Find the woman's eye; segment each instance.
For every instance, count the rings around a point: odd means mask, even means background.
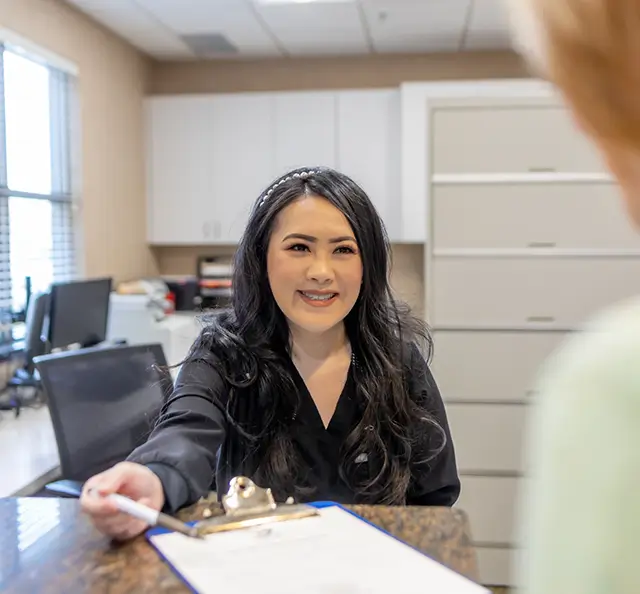
[[[355,249],[349,246],[341,246],[336,249],[336,253],[343,254],[356,254]]]
[[[308,251],[309,249],[307,245],[303,244],[294,244],[289,247],[288,250],[293,251]]]

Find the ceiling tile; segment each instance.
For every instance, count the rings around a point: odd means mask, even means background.
[[[504,0],[474,0],[471,12],[471,17],[469,21],[469,29],[474,31],[479,30],[492,30],[503,31],[508,29],[508,23],[507,12]]]
[[[367,53],[369,48],[362,19],[356,2],[338,2],[334,3],[268,4],[255,3],[255,9],[265,24],[290,55],[316,54]]]
[[[471,0],[362,0],[366,20],[376,51],[400,51],[454,51],[458,49],[466,22]]]
[[[277,44],[256,15],[248,0],[129,0],[137,3],[170,29],[181,35],[222,35],[244,55],[282,55]]]
[[[92,18],[117,34],[145,53],[158,57],[193,58],[194,56],[183,42],[173,33],[151,16],[142,8],[130,0],[67,0],[72,4]]]
[[[504,0],[474,0],[465,43],[465,49],[494,49],[511,47],[511,42],[507,12]]]

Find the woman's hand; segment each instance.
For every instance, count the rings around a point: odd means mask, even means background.
[[[108,470],[92,477],[86,481],[80,500],[82,510],[89,515],[94,526],[102,533],[116,540],[125,540],[130,539],[144,532],[149,526],[144,522],[118,510],[113,502],[103,496],[115,493],[120,494],[156,510],[161,510],[165,500],[162,484],[158,476],[145,466],[129,462],[122,462]]]

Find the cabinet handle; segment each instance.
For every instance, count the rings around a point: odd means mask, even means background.
[[[555,317],[551,316],[531,316],[527,318],[527,322],[532,323],[551,323],[555,322]]]
[[[547,173],[556,172],[556,168],[552,167],[530,167],[528,172],[535,173]]]
[[[210,234],[210,227],[209,223],[204,223],[203,226],[203,234],[204,238],[208,239]]]
[[[528,245],[529,248],[554,248],[556,247],[556,243],[554,242],[530,242]]]

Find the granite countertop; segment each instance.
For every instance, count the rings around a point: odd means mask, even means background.
[[[0,589],[4,594],[33,593],[44,594],[123,593],[185,593],[189,590],[161,559],[143,536],[123,544],[115,544],[95,530],[89,521],[80,511],[78,501],[73,499],[35,498],[0,498]],[[352,506],[353,511],[452,569],[472,579],[477,579],[476,555],[471,543],[468,519],[462,510],[447,508]],[[208,508],[215,514],[220,513],[218,504],[202,503],[180,513],[183,520],[201,519],[203,511]]]

